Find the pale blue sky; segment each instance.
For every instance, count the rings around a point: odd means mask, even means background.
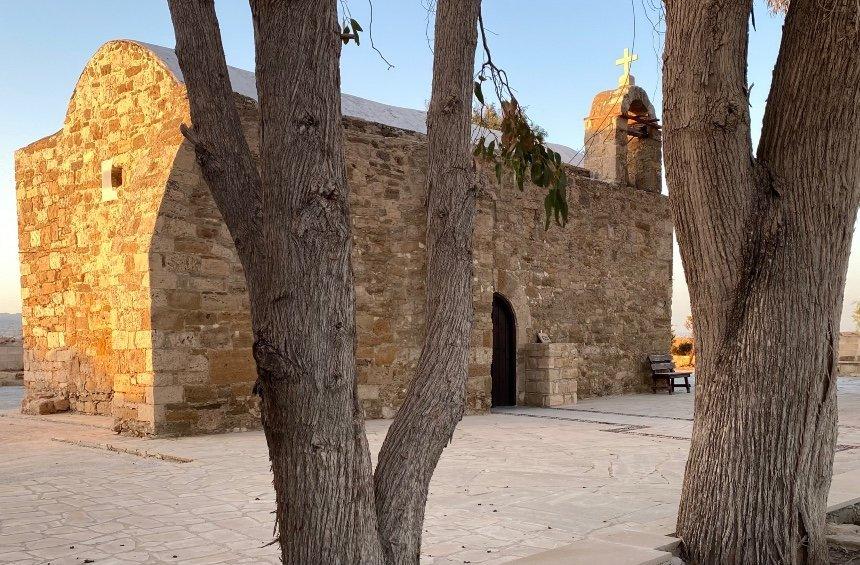
[[[20,312],[20,303],[13,159],[14,150],[59,129],[73,88],[88,58],[106,41],[123,37],[172,47],[175,41],[165,0],[0,0],[0,144],[0,311]],[[496,62],[507,69],[521,101],[529,106],[530,116],[547,130],[551,141],[578,148],[582,145],[583,121],[595,93],[615,86],[619,70],[613,64],[625,47],[633,47],[641,57],[632,70],[638,84],[650,92],[655,106],[660,109],[660,65],[661,37],[653,32],[656,0],[484,0],[484,13]],[[424,108],[429,97],[432,57],[427,41],[426,0],[374,0],[374,41],[396,67],[390,71],[371,49],[366,37],[359,48],[351,44],[344,48],[342,66],[343,91],[393,105]],[[751,35],[749,76],[752,83],[752,115],[756,139],[778,47],[783,18],[769,15],[761,2],[757,0],[757,29]],[[216,1],[229,64],[246,69],[254,69],[252,32],[247,2],[241,0]],[[680,262],[676,254],[672,324],[680,331],[689,308]],[[860,261],[851,261],[846,306],[860,298]],[[348,0],[352,14],[369,30],[368,1]],[[853,329],[848,315],[843,316],[843,329]]]

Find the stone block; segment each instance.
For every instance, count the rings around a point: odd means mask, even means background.
[[[229,384],[235,382],[242,382],[256,379],[256,365],[250,348],[242,350],[212,351],[209,355],[209,373],[211,383],[215,385]]]
[[[551,394],[549,395],[544,395],[543,400],[543,406],[549,407],[560,406],[564,404],[564,396],[557,394]]]
[[[221,396],[219,393],[219,388],[208,385],[188,385],[183,387],[184,389],[184,400],[190,404],[201,404],[210,403],[217,400]],[[251,389],[249,388],[244,392],[247,392]]]
[[[70,404],[67,398],[55,398],[53,400],[54,412],[67,412],[70,408]]]
[[[41,415],[52,414],[56,412],[56,409],[53,400],[46,398],[39,398],[27,401],[26,397],[25,399],[26,405],[22,411],[27,414],[36,415]]]
[[[196,422],[200,416],[200,412],[194,409],[180,405],[165,405],[165,422]]]
[[[397,356],[398,348],[392,345],[382,345],[375,348],[373,360],[373,363],[377,365],[391,365],[395,360]]]
[[[536,393],[526,392],[523,397],[523,403],[528,406],[535,406],[540,407],[544,406],[544,402],[545,394],[540,393]]]
[[[184,387],[180,385],[171,385],[169,386],[164,386],[146,387],[146,403],[158,405],[173,404],[184,402]]]
[[[358,384],[358,396],[360,400],[378,400],[380,395],[379,392],[380,386],[378,385]]]
[[[532,366],[535,368],[554,368],[558,366],[560,360],[558,358],[551,356],[537,356],[532,358]]]

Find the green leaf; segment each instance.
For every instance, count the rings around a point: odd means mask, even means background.
[[[556,224],[563,228],[566,224],[568,219],[568,206],[566,200],[566,191],[557,188],[553,189],[555,216],[555,220]]]
[[[563,196],[561,199],[562,206],[561,209],[563,221],[563,225],[566,225],[568,218],[569,211],[568,204],[566,200],[566,197]]]
[[[473,153],[475,157],[480,157],[484,150],[485,137],[482,136],[479,140],[476,145]]]
[[[539,163],[533,163],[531,167],[531,179],[533,183],[539,186],[542,186],[541,180],[543,175],[543,166]]]
[[[475,95],[478,100],[481,104],[484,104],[484,98],[481,87],[481,83],[477,81],[475,81],[474,86]]]
[[[495,166],[495,172],[497,180],[497,181],[500,185],[502,181],[502,164],[498,161]]]
[[[357,32],[363,31],[363,29],[358,22],[354,19],[350,19],[350,22],[352,26],[352,29],[356,31]]]
[[[551,192],[547,194],[544,200],[545,214],[545,230],[549,229],[551,218],[551,213],[553,205],[553,196]]]

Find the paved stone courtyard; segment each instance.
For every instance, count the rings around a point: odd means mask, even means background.
[[[94,416],[62,415],[39,417],[20,415],[16,409],[22,393],[18,387],[0,388],[0,563],[278,563],[276,547],[260,547],[272,539],[273,495],[263,434],[250,432],[176,439],[146,440],[121,437],[110,432],[108,419]],[[691,430],[693,394],[677,393],[588,399],[572,407],[554,409],[510,408],[485,416],[466,417],[459,427],[434,476],[427,515],[422,563],[499,563],[570,543],[605,529],[621,527],[662,532],[674,519]],[[860,491],[860,379],[839,381],[840,425],[832,493],[843,496],[851,490]],[[389,422],[376,420],[367,424],[372,451],[378,450]]]

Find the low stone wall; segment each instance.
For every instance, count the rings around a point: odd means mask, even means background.
[[[860,376],[860,333],[854,332],[842,332],[840,338],[838,357],[838,374],[844,376]]]
[[[23,371],[24,367],[23,358],[23,344],[21,340],[15,340],[2,343],[0,343],[0,372],[18,372]]]
[[[0,386],[23,386],[23,344],[21,339],[4,338],[0,338]]]
[[[550,407],[577,403],[577,381],[582,369],[582,361],[576,344],[554,343],[532,343],[525,346],[524,352],[526,360],[525,367],[525,404],[531,406]]]

